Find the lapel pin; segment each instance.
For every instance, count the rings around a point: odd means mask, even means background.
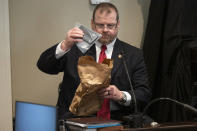
[[[122,57],[121,53],[120,55],[119,53],[118,58],[121,59]]]

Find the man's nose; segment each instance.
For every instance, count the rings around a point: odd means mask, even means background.
[[[104,31],[106,32],[110,30],[109,29],[107,25],[104,25],[103,30]]]

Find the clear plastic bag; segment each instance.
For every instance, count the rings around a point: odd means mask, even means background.
[[[82,53],[84,53],[93,45],[95,41],[97,41],[102,35],[88,28],[81,24],[77,23],[76,26],[77,27],[80,29],[84,32],[83,40],[84,41],[80,42],[77,43],[77,47],[81,50]]]

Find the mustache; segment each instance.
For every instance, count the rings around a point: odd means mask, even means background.
[[[106,32],[103,32],[100,34],[105,35],[110,35],[110,34]]]
[[[104,35],[103,33],[101,38],[110,38],[112,36],[110,35],[105,33]]]

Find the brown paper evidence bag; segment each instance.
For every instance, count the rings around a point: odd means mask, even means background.
[[[96,63],[92,57],[90,56],[83,56],[79,58],[78,63],[78,72],[80,79],[80,83],[75,93],[75,95],[69,108],[69,109],[74,115],[79,116],[86,116],[94,114],[99,110],[103,101],[102,98],[101,100],[97,94],[97,91],[102,88],[108,87],[110,83],[111,77],[111,71],[113,67],[113,60],[109,59],[105,59],[102,64]]]

